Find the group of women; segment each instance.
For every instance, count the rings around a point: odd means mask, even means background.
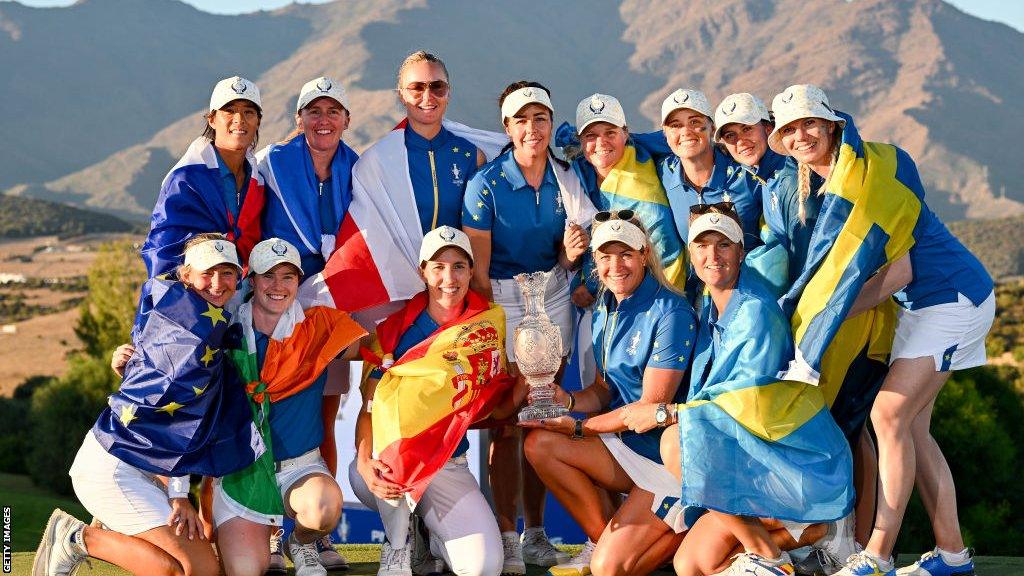
[[[951,371],[985,363],[984,339],[994,316],[992,280],[926,206],[915,165],[899,147],[862,141],[850,116],[834,110],[817,86],[793,85],[774,98],[771,111],[751,93],[731,94],[714,109],[700,90],[677,89],[663,100],[660,132],[631,134],[619,100],[597,93],[580,100],[574,120],[557,128],[549,90],[539,82],[515,81],[500,94],[498,107],[505,134],[486,133],[443,119],[452,85],[443,61],[416,51],[399,68],[396,91],[408,117],[360,157],[341,140],[350,120],[350,103],[340,83],[323,76],[302,86],[296,106],[296,131],[254,156],[262,108],[257,86],[237,76],[216,84],[205,129],[164,181],[143,253],[151,278],[144,287],[131,343],[116,350],[111,364],[125,379],[83,444],[71,471],[77,496],[98,521],[90,526],[55,510],[36,556],[32,574],[67,574],[90,556],[145,574],[258,574],[284,570],[283,547],[302,576],[346,566],[328,539],[342,512],[331,429],[350,360],[360,347],[366,367],[349,480],[362,503],[381,512],[387,531],[379,574],[525,574],[527,563],[549,566],[551,575],[646,574],[670,562],[678,574],[973,575],[973,562],[960,534],[950,470],[929,431],[933,402]],[[390,305],[386,320],[348,317],[344,292],[315,289],[330,277],[345,214],[361,198],[386,199],[391,209],[385,229],[359,232],[389,238],[410,256],[420,294]],[[593,364],[582,390],[554,390],[571,415],[508,426],[527,394],[515,360],[514,330],[527,311],[515,275],[550,270],[544,309],[570,350],[582,312],[590,317],[578,354]],[[937,547],[911,566],[895,570],[892,549],[915,482],[933,523]],[[589,539],[572,559],[552,546],[543,531],[541,502],[546,487],[564,505]],[[466,430],[473,423],[491,427],[493,514],[466,464]],[[189,473],[208,477],[198,513],[187,498]],[[435,415],[443,425],[409,433],[408,412]],[[516,500],[521,490],[527,530],[515,532]],[[277,531],[285,514],[296,522],[285,544]],[[812,553],[795,564],[787,551],[806,546]],[[552,153],[552,139],[564,148],[566,161]]]

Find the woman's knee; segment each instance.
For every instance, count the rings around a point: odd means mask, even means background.
[[[595,576],[628,576],[633,573],[635,563],[633,559],[628,558],[624,550],[612,550],[611,547],[599,547],[595,549],[590,565],[591,573]]]
[[[296,521],[305,528],[316,531],[325,532],[332,530],[337,524],[340,518],[342,509],[342,503],[340,492],[335,490],[324,490],[317,494],[309,494],[293,505],[296,515]]]
[[[571,441],[567,436],[546,430],[540,429],[533,429],[528,432],[524,441],[524,453],[531,464],[536,468],[551,458],[565,441]]]
[[[906,403],[876,399],[871,409],[870,416],[873,428],[878,435],[888,437],[908,432],[913,418],[905,413]]]
[[[181,567],[183,576],[206,576],[219,574],[220,568],[218,561],[211,548],[208,552],[190,555],[190,557],[183,559],[178,559],[181,563]]]
[[[265,573],[269,566],[270,561],[269,554],[248,553],[243,555],[226,555],[221,558],[223,565],[225,576],[261,576]]]

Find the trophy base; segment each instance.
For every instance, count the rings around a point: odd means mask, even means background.
[[[555,403],[547,404],[531,404],[524,408],[518,413],[518,422],[534,421],[551,418],[555,418],[567,415],[568,411],[566,408]]]

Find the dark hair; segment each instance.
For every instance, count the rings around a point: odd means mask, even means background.
[[[498,99],[499,110],[508,96],[513,92],[520,89],[529,87],[542,89],[550,98],[551,92],[547,87],[536,81],[520,80],[507,85]],[[564,169],[569,169],[569,163],[555,156],[552,148],[549,144],[549,149],[550,157]],[[500,155],[513,148],[513,144],[510,142],[502,148]],[[503,124],[507,125],[507,119],[503,118]]]
[[[205,121],[205,127],[202,136],[209,140],[210,142],[214,142],[216,134],[215,129],[210,124],[216,111],[212,110],[203,115]],[[250,147],[254,149],[257,147],[259,136],[259,128],[257,125],[255,136]],[[262,111],[260,107],[253,104],[256,108],[257,116],[261,124],[262,118]]]

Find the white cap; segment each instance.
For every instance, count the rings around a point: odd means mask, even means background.
[[[301,258],[299,253],[294,245],[280,238],[270,238],[260,242],[253,247],[249,257],[249,269],[252,274],[264,274],[277,265],[283,263],[289,263],[295,266],[302,275]]]
[[[473,254],[468,236],[462,231],[452,227],[445,225],[434,229],[425,234],[420,249],[420,258],[421,264],[432,259],[443,249],[447,247],[456,247],[462,249],[469,257],[472,264]]]
[[[595,93],[579,102],[576,111],[576,125],[578,134],[582,134],[586,127],[596,122],[606,122],[621,128],[627,124],[625,115],[621,104],[615,97],[598,93]]]
[[[296,106],[296,112],[299,112],[314,100],[321,97],[328,97],[334,100],[347,110],[349,109],[349,103],[346,92],[343,86],[339,83],[326,76],[322,76],[306,83],[302,86]]]
[[[610,242],[620,242],[635,250],[642,250],[647,242],[647,236],[638,226],[628,220],[612,219],[598,224],[594,230],[591,242],[591,248],[594,252]]]
[[[215,86],[210,99],[210,111],[214,111],[218,110],[230,102],[239,99],[247,100],[255,104],[261,111],[262,108],[259,90],[253,82],[239,76],[234,76],[219,81]]]
[[[774,97],[772,105],[772,111],[775,117],[775,128],[769,136],[768,141],[770,147],[776,152],[782,154],[788,154],[782,145],[780,130],[791,122],[804,118],[819,118],[840,123],[844,127],[845,121],[833,111],[823,90],[816,86],[808,84],[798,84],[789,87]]]
[[[662,103],[661,112],[662,124],[664,124],[669,115],[676,110],[685,108],[694,110],[710,118],[714,115],[707,98],[704,93],[698,90],[686,89],[678,89],[669,95]]]
[[[689,224],[688,239],[688,243],[692,243],[702,234],[706,232],[713,231],[719,232],[731,241],[738,244],[743,244],[743,232],[740,226],[734,218],[724,214],[711,212],[707,213],[701,215]]]
[[[185,251],[184,258],[184,264],[197,271],[204,271],[220,264],[230,264],[242,270],[235,245],[226,239],[211,239],[192,246]]]
[[[536,87],[526,87],[515,90],[506,96],[501,106],[502,122],[506,119],[514,117],[519,112],[526,106],[530,104],[539,104],[545,107],[554,114],[553,106],[548,93],[544,89]]]
[[[719,104],[715,111],[714,118],[716,129],[714,137],[718,141],[722,128],[726,125],[732,123],[747,125],[755,125],[763,121],[771,122],[771,117],[765,104],[757,97],[748,93],[736,93],[728,96]]]

